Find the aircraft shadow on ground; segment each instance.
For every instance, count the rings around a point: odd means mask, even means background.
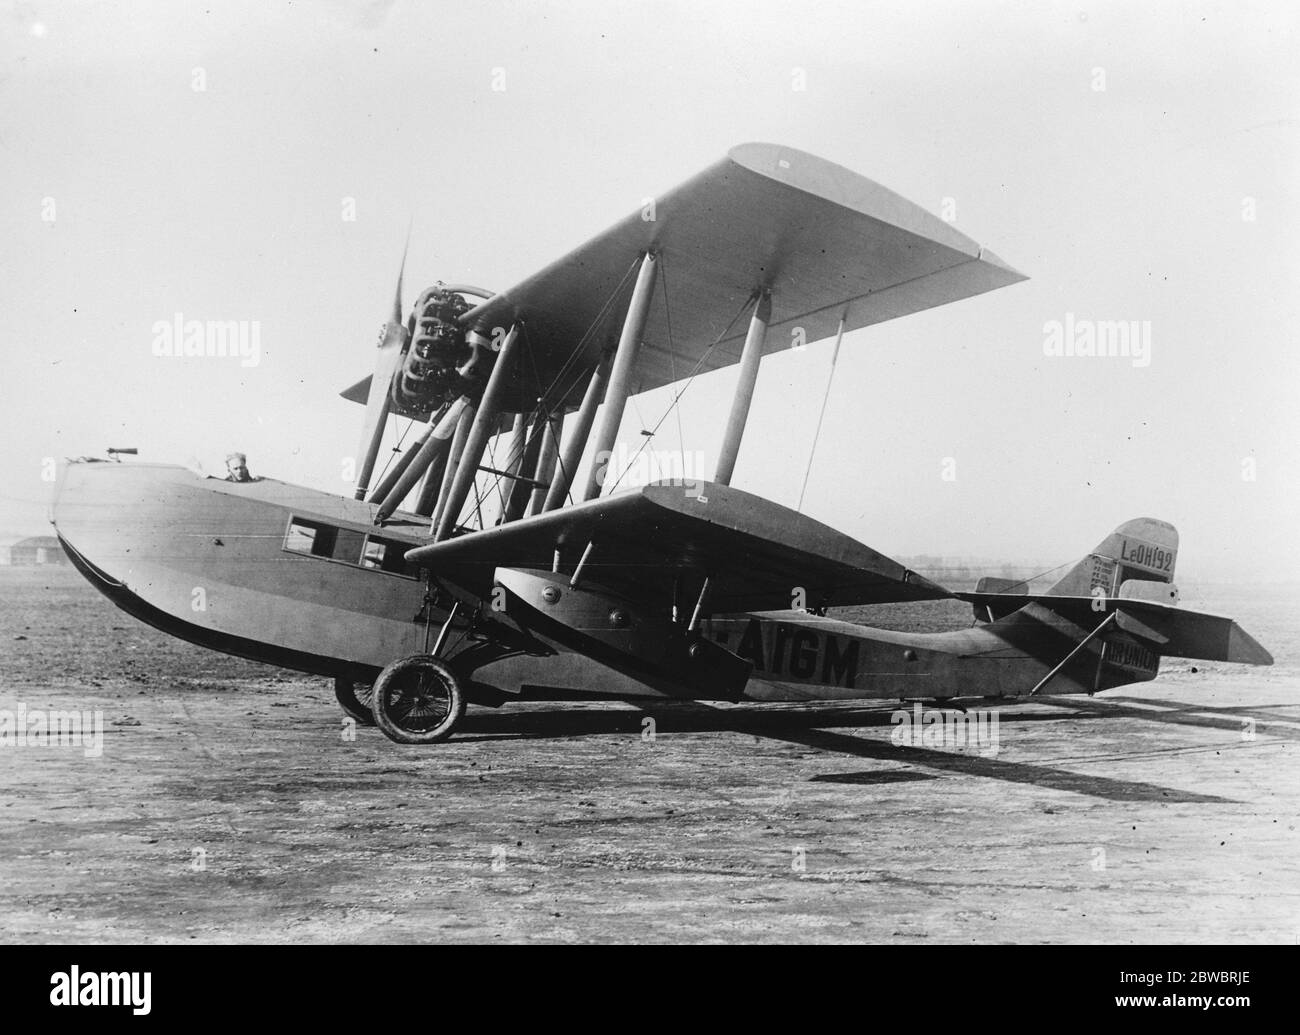
[[[1153,784],[1062,770],[1039,764],[1012,762],[985,756],[969,749],[965,752],[893,744],[889,739],[866,739],[841,730],[893,727],[891,709],[835,706],[777,710],[763,706],[718,708],[698,703],[655,703],[642,711],[565,709],[471,713],[464,721],[458,739],[473,740],[556,738],[612,734],[641,735],[646,715],[655,718],[656,736],[708,732],[737,732],[805,746],[817,750],[884,762],[913,764],[933,770],[1068,791],[1113,801],[1156,801],[1170,803],[1233,803],[1232,799]],[[1073,711],[1068,717],[1057,711],[1010,712],[1000,708],[1000,725],[1130,718],[1239,732],[1240,720],[1232,715],[1220,718],[1177,715],[1084,699],[1079,702],[1046,699],[1041,702]],[[818,782],[880,784],[937,777],[926,774],[905,777],[871,771],[823,776]]]
[[[1286,713],[1287,704],[1212,706],[1175,701],[1116,696],[1102,699],[1045,699],[1041,703],[1074,710],[1077,717],[1088,716],[1107,718],[1135,718],[1157,723],[1240,732],[1243,728],[1243,720],[1250,719],[1258,723],[1294,723],[1300,720],[1300,713]],[[1300,730],[1292,726],[1273,725],[1266,730],[1270,737],[1292,740],[1300,739]]]

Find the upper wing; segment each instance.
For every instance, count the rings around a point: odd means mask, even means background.
[[[593,581],[641,600],[671,602],[680,575],[683,606],[689,608],[704,576],[710,576],[709,609],[716,613],[790,608],[800,587],[809,607],[946,598],[950,593],[857,541],[797,512],[731,487],[702,482],[689,489],[679,484],[657,483],[408,551],[406,558],[481,596],[489,596],[497,567],[551,569],[555,551],[560,550],[563,570],[571,573],[589,542],[595,544],[583,570]]]
[[[635,369],[634,391],[645,391],[686,377],[700,360],[704,371],[737,362],[747,328],[743,320],[726,329],[757,286],[773,292],[766,352],[790,347],[796,327],[808,343],[834,334],[843,315],[847,332],[1026,279],[944,221],[876,183],[835,164],[786,146],[752,143],[735,147],[721,161],[627,218],[538,273],[472,309],[462,318],[468,327],[504,327],[523,319],[530,359],[519,364],[516,387],[529,402],[555,383],[549,399],[575,405],[586,377],[602,349],[618,332],[632,283],[627,275],[640,254],[651,248],[660,255],[662,272]],[[362,396],[364,381],[345,392],[350,399]]]

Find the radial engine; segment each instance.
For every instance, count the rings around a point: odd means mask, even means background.
[[[466,329],[459,320],[472,307],[466,295],[488,298],[490,294],[479,289],[439,283],[420,294],[408,321],[410,343],[390,390],[391,410],[406,417],[432,412],[463,394],[477,398],[491,369],[492,340],[477,329]]]

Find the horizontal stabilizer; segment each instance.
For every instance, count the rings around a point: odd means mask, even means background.
[[[979,607],[990,607],[996,613],[1007,613],[1034,604],[1047,608],[1083,626],[1095,627],[1112,612],[1117,612],[1115,621],[1119,629],[1139,639],[1161,656],[1262,665],[1272,665],[1272,655],[1230,618],[1187,610],[1154,600],[1104,596],[1069,596],[1049,594],[975,593],[955,593],[954,595]]]
[[[1025,595],[1026,582],[989,576],[978,579],[975,593],[985,595],[996,595],[1015,598],[1015,603],[997,606],[985,603],[975,603],[973,607],[975,619],[979,622],[995,621],[1023,607],[1026,602]]]

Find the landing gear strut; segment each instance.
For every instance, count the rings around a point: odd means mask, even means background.
[[[428,744],[446,739],[464,714],[465,699],[459,679],[449,665],[430,654],[415,654],[394,662],[383,670],[374,685],[371,705],[375,724],[392,740],[406,744]]]

